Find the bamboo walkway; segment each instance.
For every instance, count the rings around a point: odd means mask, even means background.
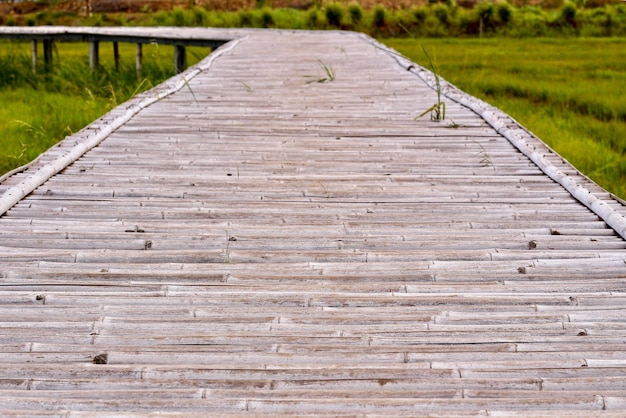
[[[364,36],[355,33],[264,31],[219,31],[233,41],[221,47],[199,65],[115,110],[43,154],[33,166],[4,180],[0,192],[0,415],[92,416],[98,413],[118,416],[178,413],[187,416],[255,414],[290,415],[467,416],[624,416],[626,409],[626,258],[624,207],[504,114],[446,84],[447,120],[412,119],[437,101],[431,74]]]

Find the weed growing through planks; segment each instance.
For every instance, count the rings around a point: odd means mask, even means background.
[[[246,83],[242,81],[239,81],[239,82],[246,91],[251,92],[252,90],[252,88]]]
[[[320,65],[324,71],[326,75],[327,76],[319,81],[320,82],[324,82],[326,81],[331,82],[335,80],[335,72],[332,66],[330,65],[326,65],[325,63],[318,59],[318,61]]]
[[[480,166],[485,167],[492,167],[495,171],[495,167],[492,162],[491,157],[485,148],[479,142],[475,141],[472,141],[479,146],[480,150],[478,153]]]
[[[238,240],[236,236],[233,236],[228,233],[228,231],[226,231],[226,243],[223,262],[225,264],[231,264],[232,262],[231,258],[230,257],[230,242],[235,242]]]
[[[446,106],[444,102],[441,101],[441,85],[437,70],[430,56],[425,48],[421,46],[423,52],[428,62],[429,68],[433,74],[435,78],[436,87],[437,95],[437,102],[420,114],[414,118],[416,120],[420,118],[429,113],[431,120],[436,121],[441,121],[445,119]]]
[[[311,80],[307,82],[307,84],[314,83],[320,83],[331,82],[335,80],[335,71],[332,65],[327,65],[320,59],[317,60],[325,75],[321,77],[318,76]]]
[[[324,195],[326,199],[330,199],[330,193],[323,183],[320,181],[318,181],[319,185],[322,187],[323,191],[323,195]]]
[[[201,106],[200,105],[193,90],[192,89],[186,77],[184,76],[183,75],[183,80],[184,84],[187,88],[193,97],[194,101],[197,106]]]
[[[226,244],[224,254],[224,261],[222,261],[226,264],[230,264],[231,263],[230,256],[230,252],[229,248],[230,246],[231,238],[227,230],[226,233]]]

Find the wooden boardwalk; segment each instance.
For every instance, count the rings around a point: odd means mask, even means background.
[[[584,177],[508,117],[446,84],[447,120],[412,119],[436,101],[431,75],[364,36],[352,33],[257,31],[216,31],[232,40],[196,67],[120,107],[42,155],[34,165],[0,183],[0,379],[0,415],[92,416],[98,412],[117,416],[162,413],[189,415],[345,415],[624,416],[626,410],[626,249],[623,205]]]

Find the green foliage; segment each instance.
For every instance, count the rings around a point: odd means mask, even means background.
[[[373,10],[373,15],[372,22],[375,28],[381,28],[386,25],[387,14],[387,10],[381,5],[377,5]]]
[[[325,2],[316,0],[309,2],[308,10],[289,8],[270,8],[271,2],[257,1],[254,8],[235,11],[224,11],[210,6],[200,7],[191,5],[154,13],[116,14],[97,13],[87,18],[81,18],[74,13],[51,11],[40,12],[26,16],[0,16],[0,24],[11,25],[43,25],[47,24],[108,26],[117,25],[175,26],[254,27],[326,29],[333,28],[356,29],[377,37],[412,36],[440,37],[477,35],[522,37],[541,36],[626,36],[626,5],[612,0],[542,0],[541,6],[531,6],[530,0],[481,0],[476,3],[469,1],[458,2],[465,6],[460,8],[455,0],[432,0],[423,5],[396,10],[386,9],[381,3],[370,9],[365,9],[356,2],[335,1]]]
[[[427,9],[423,7],[418,7],[420,8],[415,8],[411,11],[417,23],[419,24],[423,23],[426,18],[428,14]]]
[[[187,18],[187,11],[179,7],[173,9],[172,14],[173,25],[176,26],[190,26],[191,21]]]
[[[493,3],[488,2],[480,3],[476,9],[477,20],[479,21],[479,32],[481,35],[486,32],[493,32],[496,27],[496,18],[495,7]]]
[[[357,26],[362,22],[364,14],[362,7],[357,3],[351,3],[348,7],[348,13],[350,17],[351,23],[356,26]]]
[[[273,27],[275,23],[274,18],[272,12],[272,10],[268,8],[263,8],[261,11],[261,15],[259,20],[261,28],[269,28]]]
[[[282,8],[280,9],[272,9],[272,18],[274,22],[273,26],[278,28],[289,29],[302,29],[306,27],[306,15],[299,11],[294,9],[288,8]]]
[[[252,13],[246,10],[242,10],[239,15],[240,19],[240,26],[245,27],[249,27],[253,26],[253,17]]]
[[[575,6],[571,3],[567,3],[561,10],[560,14],[560,18],[561,18],[563,23],[575,28],[577,25],[576,20],[577,10]]]
[[[501,25],[505,26],[511,23],[513,16],[513,10],[511,6],[507,3],[498,3],[496,6],[496,13],[498,20]]]
[[[325,10],[326,19],[329,25],[336,27],[340,27],[344,12],[343,7],[338,3],[330,3],[326,5]]]
[[[436,4],[432,9],[433,14],[443,25],[447,25],[449,22],[449,12],[448,8],[449,7],[444,4]]]
[[[524,6],[518,10],[515,24],[511,30],[509,31],[512,35],[520,37],[525,36],[535,37],[546,36],[549,34],[547,18],[540,8],[532,6]]]
[[[193,26],[197,26],[202,27],[207,26],[207,24],[208,20],[209,20],[207,11],[205,9],[198,7],[194,7],[190,9],[193,17]]]
[[[318,8],[311,8],[307,13],[306,27],[310,29],[324,29],[326,26],[326,22],[325,17]]]

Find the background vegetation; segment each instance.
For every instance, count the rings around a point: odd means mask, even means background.
[[[265,0],[230,2],[189,0],[183,1],[127,1],[120,2],[92,1],[94,13],[87,13],[81,6],[85,1],[41,1],[36,3],[47,5],[44,9],[30,9],[15,5],[13,9],[22,7],[22,13],[0,13],[0,25],[44,25],[53,24],[76,25],[141,25],[290,28],[299,29],[344,29],[361,31],[377,37],[419,36],[424,37],[479,36],[622,36],[626,35],[626,4],[620,0],[546,0],[534,2],[530,0],[457,0],[387,1],[377,2],[352,0],[348,1],[294,0],[284,2]],[[293,7],[268,7],[274,3]]]

